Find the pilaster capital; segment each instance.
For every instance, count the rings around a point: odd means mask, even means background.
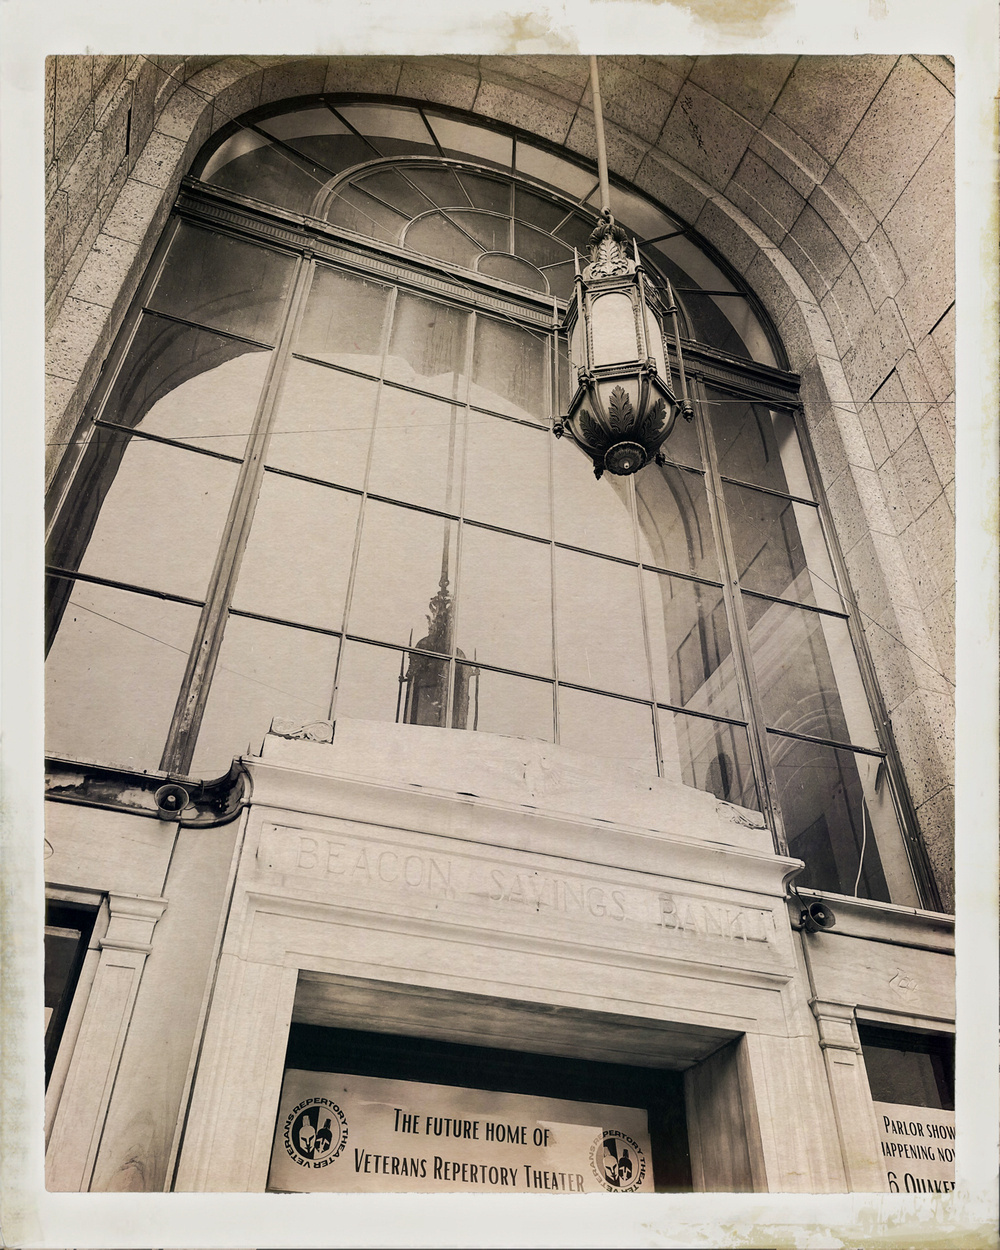
[[[151,951],[151,941],[154,927],[166,908],[167,902],[166,898],[110,893],[108,899],[110,917],[107,931],[100,941],[101,949],[107,949],[137,952],[147,954]]]
[[[827,999],[811,998],[810,1005],[818,1024],[820,1037],[820,1047],[824,1049],[830,1048],[849,1051],[860,1054],[861,1050],[855,1026],[855,1018],[856,1004]]]

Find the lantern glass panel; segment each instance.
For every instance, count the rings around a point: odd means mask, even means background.
[[[639,354],[635,316],[632,299],[626,294],[617,292],[594,298],[590,306],[592,357],[595,366],[638,359]]]
[[[658,374],[666,384],[670,385],[670,373],[667,365],[663,337],[660,322],[650,305],[646,303],[644,308],[648,355],[655,361]]]

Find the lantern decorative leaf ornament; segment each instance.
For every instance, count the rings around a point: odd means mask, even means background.
[[[617,225],[610,211],[607,164],[597,57],[590,57],[590,68],[602,209],[601,219],[588,240],[589,263],[582,273],[576,257],[575,300],[570,304],[565,323],[578,382],[566,415],[554,421],[553,431],[557,438],[567,433],[592,460],[597,479],[606,471],[622,476],[633,474],[652,461],[663,463],[661,448],[680,413],[689,421],[694,414],[688,398],[673,292],[667,283],[667,306],[642,269],[637,246],[633,243],[630,256],[626,231]],[[672,318],[681,394],[680,400],[673,391],[664,338],[664,317]]]
[[[667,308],[643,271],[635,246],[630,257],[626,235],[606,208],[589,240],[590,262],[581,274],[577,263],[576,300],[570,307],[566,321],[571,357],[577,366],[578,385],[570,403],[568,415],[557,420],[553,430],[558,438],[567,433],[593,461],[597,478],[606,470],[617,475],[633,474],[652,460],[662,462],[661,448],[680,412],[688,421],[693,416],[682,374],[682,400],[673,391],[663,335],[664,317],[677,314],[671,297]]]

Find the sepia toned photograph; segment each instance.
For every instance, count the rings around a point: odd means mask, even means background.
[[[169,55],[55,54],[45,59],[45,422],[44,1185],[50,1195],[560,1195],[673,1195],[950,1195],[955,1189],[956,190],[954,57],[927,53],[636,55]]]

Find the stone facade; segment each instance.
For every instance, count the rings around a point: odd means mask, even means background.
[[[919,822],[946,906],[951,904],[954,708],[954,452],[953,69],[947,58],[934,56],[792,57],[607,57],[601,61],[609,165],[691,224],[744,276],[780,330],[793,370],[801,374],[805,416]],[[46,138],[48,374],[46,434],[54,474],[189,165],[208,135],[255,105],[324,91],[392,94],[454,106],[514,124],[593,159],[595,140],[586,58],[571,56],[512,57],[358,58],[73,56],[49,58]]]

